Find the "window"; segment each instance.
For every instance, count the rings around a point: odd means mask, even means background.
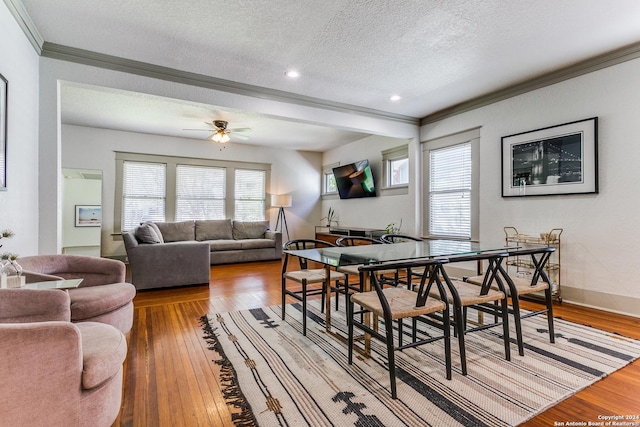
[[[430,207],[429,224],[430,235],[471,238],[471,147],[469,142],[457,145],[430,151],[429,205]]]
[[[132,229],[144,221],[182,221],[200,219],[217,219],[232,218],[240,220],[264,220],[266,216],[266,195],[270,178],[270,164],[143,154],[116,152],[116,187],[114,229],[124,231]]]
[[[258,170],[250,170],[236,169],[235,174],[235,212],[234,219],[246,221],[265,220],[265,200],[266,196],[265,185],[265,172]]]
[[[479,235],[478,224],[478,160],[477,145],[479,141],[479,129],[426,142],[423,146],[423,162],[426,170],[424,187],[426,207],[424,212],[426,233],[430,237],[463,239],[468,240],[477,240]]]
[[[332,171],[331,173],[324,173],[324,183],[323,185],[324,191],[322,192],[327,193],[336,193],[337,191],[337,187],[335,177]]]
[[[333,168],[339,166],[339,163],[334,163],[334,164],[323,166],[322,195],[337,195],[338,191],[335,178],[333,172]]]
[[[388,150],[382,152],[384,181],[384,187],[389,188],[405,186],[408,186],[409,182],[409,169],[408,146],[404,145],[405,146],[398,147]]]
[[[147,220],[156,221],[165,221],[166,177],[166,164],[157,163],[135,162],[124,161],[123,166],[122,215],[122,230],[128,230],[134,228],[142,222]]]
[[[176,169],[176,221],[182,221],[192,219],[225,219],[225,203],[226,173],[224,168],[184,165],[178,165]]]

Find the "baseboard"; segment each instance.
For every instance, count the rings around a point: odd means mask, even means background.
[[[640,317],[640,298],[593,291],[566,286],[562,286],[561,291],[563,301],[568,303],[597,309],[634,317]]]

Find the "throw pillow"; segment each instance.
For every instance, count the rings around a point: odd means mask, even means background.
[[[233,239],[231,219],[225,219],[223,220],[196,220],[195,225],[195,230],[196,240],[200,241],[211,240],[220,240],[222,239],[229,240]]]
[[[269,221],[255,221],[247,222],[237,221],[233,221],[233,237],[238,240],[243,239],[251,239],[264,238],[264,233],[268,230],[269,226]]]
[[[164,243],[163,235],[162,234],[159,228],[155,223],[150,221],[147,221],[142,224],[147,224],[151,227],[153,228],[153,229],[156,233],[160,241],[160,243]]]
[[[154,244],[161,243],[160,239],[154,229],[148,224],[143,224],[137,227],[135,231],[135,235],[139,241],[143,243]]]

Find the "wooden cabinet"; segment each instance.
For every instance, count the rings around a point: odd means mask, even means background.
[[[562,228],[553,228],[548,232],[544,232],[534,235],[522,234],[514,227],[504,227],[505,238],[506,246],[512,246],[517,245],[524,248],[531,247],[552,247],[556,249],[550,258],[545,268],[545,271],[549,278],[551,284],[553,297],[561,302],[561,240]],[[534,267],[531,263],[530,257],[510,257],[507,262],[508,272],[517,276],[530,278]]]
[[[377,229],[353,227],[345,227],[333,226],[329,227],[325,226],[315,226],[315,239],[329,242],[335,244],[337,239],[343,236],[348,236],[367,237],[377,239],[381,236],[386,233],[386,229]]]

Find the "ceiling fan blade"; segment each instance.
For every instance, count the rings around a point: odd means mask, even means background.
[[[242,140],[247,140],[251,138],[248,136],[235,133],[231,134],[230,136],[233,138],[241,139]]]
[[[186,128],[181,130],[188,131],[203,131],[212,132],[212,130],[210,129],[192,129]]]
[[[253,130],[250,128],[235,128],[231,129],[227,129],[228,132],[250,132]]]

